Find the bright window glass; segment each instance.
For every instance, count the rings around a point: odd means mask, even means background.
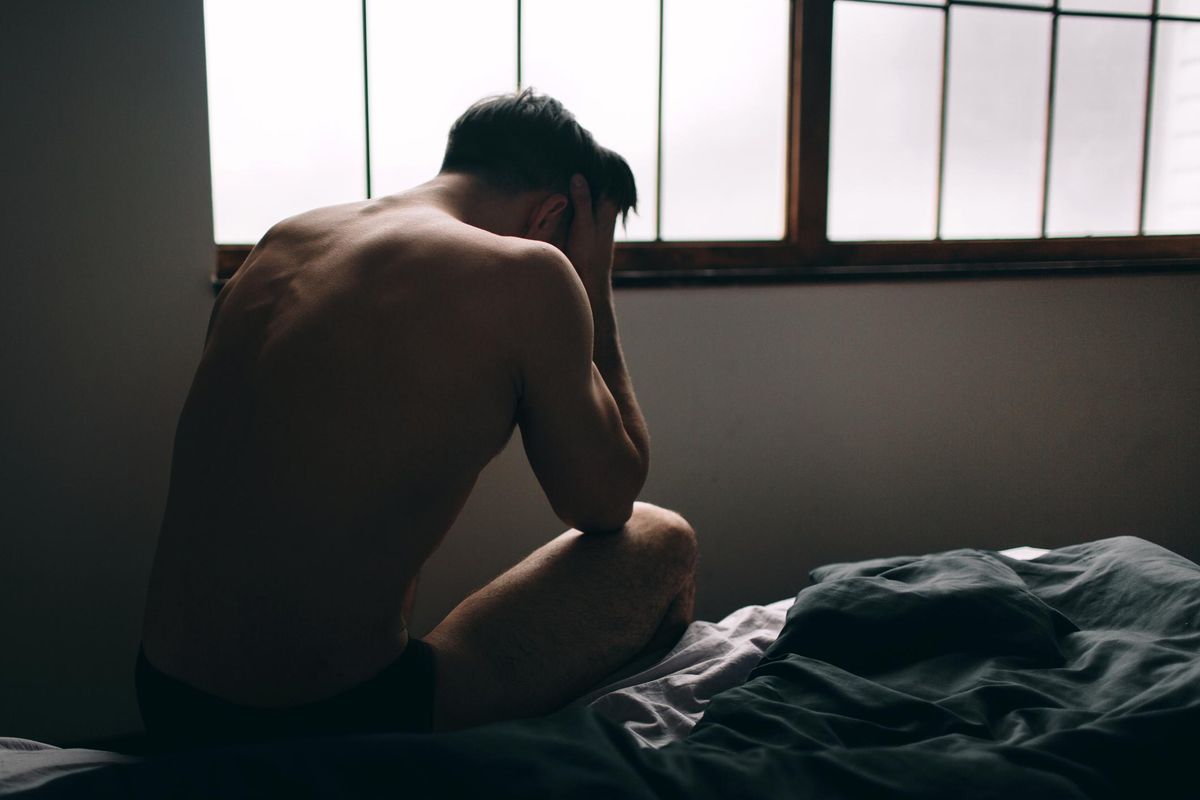
[[[278,220],[315,207],[362,199],[366,192],[365,136],[361,22],[361,4],[355,0],[206,0],[204,7],[206,40],[215,237],[221,243],[255,242]]]
[[[1149,14],[1152,9],[1152,0],[1060,0],[1060,8],[1069,11],[1088,11]]]
[[[1159,5],[1159,13],[1164,15],[1200,18],[1200,0],[1160,0]]]
[[[1051,14],[958,6],[950,10],[950,41],[942,231],[945,238],[1016,238],[1040,236],[1050,47]]]
[[[370,104],[372,194],[378,196],[402,191],[431,179],[439,170],[451,124],[475,101],[485,96],[512,91],[516,88],[516,3],[493,0],[439,0],[433,3],[367,0],[367,21]]]
[[[835,240],[872,239],[930,239],[935,235],[944,12],[937,10],[839,1],[835,8],[831,125],[828,236]]]
[[[788,26],[790,7],[788,0],[754,0],[737,4],[719,0],[666,0],[664,27],[662,202],[662,238],[680,240],[776,239],[783,237],[785,220],[785,192]],[[620,44],[613,43],[614,52],[620,52]]]
[[[639,196],[638,212],[630,214],[626,229],[617,228],[617,239],[649,240],[655,237],[657,138],[658,4],[641,0],[524,0],[522,7],[522,82],[561,101],[602,144],[626,158],[634,173]]]
[[[1200,233],[1200,23],[1180,22],[1160,22],[1156,52],[1155,89],[1150,141],[1145,233]]]
[[[1150,26],[1148,21],[1063,16],[1059,22],[1055,100],[1047,220],[1047,235],[1065,236],[1137,234],[1142,167],[1143,133]]]

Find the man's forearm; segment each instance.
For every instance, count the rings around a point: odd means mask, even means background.
[[[615,400],[621,415],[624,428],[638,453],[643,472],[648,468],[649,454],[649,433],[637,402],[620,347],[611,287],[606,286],[598,288],[589,287],[588,294],[591,302],[594,327],[593,360]]]
[[[635,453],[637,471],[628,477],[637,479],[632,494],[640,492],[649,467],[649,436],[626,369],[619,342],[612,293],[613,240],[618,207],[611,199],[602,199],[593,212],[593,200],[587,180],[581,173],[572,176],[570,186],[571,200],[575,208],[564,251],[582,282],[589,300],[594,324],[593,363],[615,401],[625,433]]]

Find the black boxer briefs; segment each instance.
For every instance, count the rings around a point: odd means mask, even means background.
[[[355,733],[392,732],[428,732],[432,730],[434,676],[434,655],[430,644],[412,637],[401,655],[374,677],[339,694],[321,700],[285,708],[263,708],[232,703],[202,691],[158,670],[146,658],[144,649],[139,649],[135,677],[139,708],[150,742],[158,749],[175,749],[273,739]]]

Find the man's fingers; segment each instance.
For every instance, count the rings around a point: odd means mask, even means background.
[[[575,206],[575,219],[578,220],[582,217],[586,217],[590,223],[592,214],[592,209],[590,189],[586,180],[582,174],[577,174],[572,177],[570,188],[572,200]]]
[[[570,190],[575,209],[572,232],[587,235],[584,231],[589,229],[601,231],[606,235],[615,228],[615,221],[619,213],[617,205],[610,199],[603,196],[593,212],[590,188],[585,178],[580,173],[571,177]]]
[[[616,205],[606,198],[600,198],[594,213],[590,187],[582,174],[574,174],[570,181],[569,191],[574,207],[574,215],[564,250],[586,287],[606,285],[611,281],[611,275]]]
[[[574,208],[573,217],[567,237],[566,250],[568,257],[581,276],[585,275],[591,257],[590,253],[595,239],[595,222],[592,215],[590,191],[586,179],[580,174],[574,174],[569,183],[569,192]]]
[[[596,210],[596,224],[599,229],[606,232],[610,232],[614,229],[619,210],[615,202],[606,198],[602,198]]]

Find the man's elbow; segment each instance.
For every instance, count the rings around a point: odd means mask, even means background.
[[[609,478],[601,481],[586,498],[577,496],[568,508],[555,507],[555,511],[562,521],[572,527],[585,532],[602,532],[620,530],[632,516],[634,504],[642,489],[647,475],[646,465],[641,458],[632,458],[618,467],[605,471]]]
[[[632,516],[633,508],[633,500],[626,504],[600,508],[577,514],[560,515],[564,523],[585,533],[597,533],[612,532],[620,530]]]
[[[564,523],[573,528],[586,532],[602,532],[620,530],[632,516],[634,503],[641,488],[623,487],[618,491],[612,491],[615,487],[609,486],[609,491],[601,495],[597,494],[587,498],[577,497],[567,506],[555,507],[555,512]]]

